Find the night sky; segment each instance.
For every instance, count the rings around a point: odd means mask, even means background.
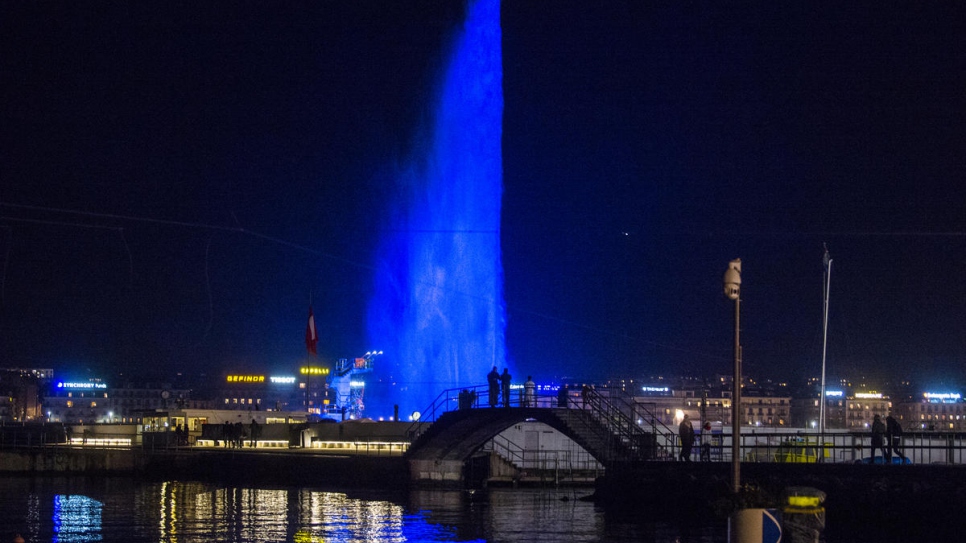
[[[824,243],[833,257],[828,332],[828,375],[966,387],[966,8],[955,2],[718,4],[559,1],[504,3],[503,252],[509,364],[512,374],[542,381],[731,373],[735,305],[723,296],[722,277],[730,259],[742,258],[741,336],[746,375],[799,382],[821,372]],[[461,2],[345,1],[299,3],[11,2],[0,3],[0,366],[53,368],[71,376],[242,371],[293,371],[306,357],[304,334],[309,302],[315,310],[322,359],[353,357],[380,346],[366,335],[366,309],[393,178],[427,124],[450,43],[465,10]]]

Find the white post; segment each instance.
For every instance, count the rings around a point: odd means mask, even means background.
[[[830,276],[832,261],[826,247],[823,259],[825,271],[824,300],[823,333],[822,367],[821,374],[821,386],[819,428],[820,438],[823,442],[819,444],[820,448],[824,446],[824,436],[826,425],[826,356],[829,300]]]

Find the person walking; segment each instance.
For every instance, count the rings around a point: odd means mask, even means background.
[[[535,384],[531,376],[528,375],[526,380],[524,384],[524,403],[525,407],[535,407]]]
[[[699,457],[701,461],[711,461],[712,424],[706,421],[702,427],[700,449]]]
[[[876,449],[879,449],[883,456],[884,462],[887,461],[884,443],[885,426],[881,420],[880,414],[874,415],[874,420],[871,429],[871,451],[870,464],[874,464],[876,456]]]
[[[489,390],[489,403],[491,407],[496,407],[498,404],[499,394],[500,376],[495,365],[487,375],[487,379]]]
[[[502,390],[503,403],[504,407],[510,407],[510,394],[511,376],[508,372],[508,368],[504,368],[503,372],[500,376],[500,379]]]
[[[892,454],[895,453],[900,459],[900,463],[905,463],[906,459],[901,450],[901,437],[903,432],[901,426],[895,418],[890,414],[886,419],[885,425],[886,429],[885,435],[886,439],[886,458],[888,463],[891,463]]]
[[[691,453],[695,438],[693,427],[688,414],[685,414],[683,419],[679,426],[679,435],[681,442],[681,451],[678,458],[682,461],[689,462],[691,461]]]

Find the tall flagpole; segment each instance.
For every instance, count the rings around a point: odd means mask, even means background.
[[[821,381],[821,397],[820,406],[819,429],[823,442],[826,425],[826,361],[828,318],[829,300],[830,278],[832,261],[827,248],[823,243],[824,253],[823,260],[825,273],[824,290],[823,343]]]

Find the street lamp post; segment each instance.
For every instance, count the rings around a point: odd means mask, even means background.
[[[741,263],[740,259],[735,259],[730,262],[723,279],[725,297],[735,301],[734,369],[732,397],[732,491],[738,493],[740,489],[740,428],[741,370],[740,325],[740,305]]]
[[[820,405],[819,428],[820,438],[824,447],[824,435],[826,427],[826,362],[827,340],[828,320],[830,277],[832,261],[826,246],[823,259],[825,271],[824,297],[823,320],[823,345],[822,356]]]

